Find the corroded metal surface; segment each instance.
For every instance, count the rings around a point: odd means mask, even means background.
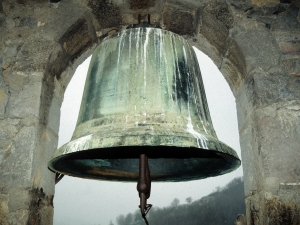
[[[212,125],[200,71],[194,51],[184,38],[171,32],[158,29],[145,27],[125,30],[105,38],[93,54],[87,78],[81,107],[76,128],[71,141],[56,151],[49,165],[50,168],[64,174],[88,178],[130,181],[136,181],[138,174],[138,162],[140,153],[146,153],[149,158],[149,164],[152,180],[163,181],[176,181],[198,179],[219,175],[233,170],[241,164],[234,150],[218,140]]]

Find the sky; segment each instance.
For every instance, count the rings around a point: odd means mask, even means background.
[[[127,183],[90,180],[66,176],[55,186],[54,209],[54,225],[108,225],[111,219],[114,224],[116,218],[121,214],[125,215],[130,212],[133,213],[138,209],[139,201],[138,193],[136,189],[136,183]],[[215,130],[219,139],[234,149],[241,159],[238,129],[235,99],[226,81],[221,73],[208,56],[195,48],[201,71],[210,112]],[[174,198],[178,198],[181,204],[185,203],[186,198],[191,197],[194,201],[211,193],[218,187],[223,187],[233,179],[244,175],[240,166],[238,169],[228,174],[220,176],[196,181],[172,183],[152,183],[151,190],[151,195],[147,202],[154,206],[160,207],[169,206]],[[86,76],[90,59],[90,57],[78,67],[66,90],[61,110],[59,137],[59,147],[64,144],[70,141],[72,135],[75,128]]]

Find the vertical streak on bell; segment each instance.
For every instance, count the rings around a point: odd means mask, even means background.
[[[125,131],[131,127],[147,125],[147,121],[155,123],[156,117],[165,122],[176,125],[175,129],[184,129],[198,140],[198,147],[207,148],[206,139],[201,133],[215,136],[208,110],[206,99],[198,65],[193,50],[182,37],[159,29],[136,28],[124,31],[115,36],[103,41],[94,54],[89,71],[90,77],[87,81],[85,89],[92,90],[84,93],[83,100],[86,104],[80,111],[77,126],[87,121],[96,120],[100,121],[104,118],[111,117],[108,125],[113,132],[121,125]],[[156,127],[152,125],[150,133],[154,134]],[[200,86],[195,88],[195,83]],[[187,62],[191,60],[195,62]]]

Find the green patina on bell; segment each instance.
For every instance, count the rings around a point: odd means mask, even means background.
[[[93,54],[89,69],[76,128],[71,141],[55,151],[53,158],[49,163],[49,168],[60,173],[73,176],[94,179],[124,181],[138,181],[139,159],[140,154],[146,154],[149,159],[149,165],[152,181],[182,181],[200,179],[227,173],[234,170],[240,166],[240,161],[235,151],[217,139],[211,120],[201,75],[196,56],[192,48],[184,38],[171,32],[156,28],[139,27],[121,31],[105,38],[95,50]]]

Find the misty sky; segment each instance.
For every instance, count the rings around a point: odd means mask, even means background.
[[[136,190],[136,183],[128,183],[101,181],[89,180],[65,176],[55,187],[54,210],[54,225],[108,225],[111,219],[114,223],[118,215],[137,211],[139,203],[138,193]],[[215,130],[219,139],[234,149],[241,159],[237,121],[235,100],[229,87],[224,78],[212,61],[204,54],[196,49],[196,51],[201,70],[210,112]],[[186,198],[191,197],[196,200],[212,192],[219,186],[224,186],[235,177],[242,176],[242,166],[239,169],[229,174],[197,181],[174,183],[152,183],[150,200],[148,198],[148,203],[158,207],[168,206],[174,198],[178,198],[181,204],[185,203]],[[59,147],[70,140],[74,130],[79,110],[83,88],[90,59],[89,57],[85,62],[78,67],[75,74],[69,84],[64,97],[64,101],[61,109],[61,113],[59,137]]]

